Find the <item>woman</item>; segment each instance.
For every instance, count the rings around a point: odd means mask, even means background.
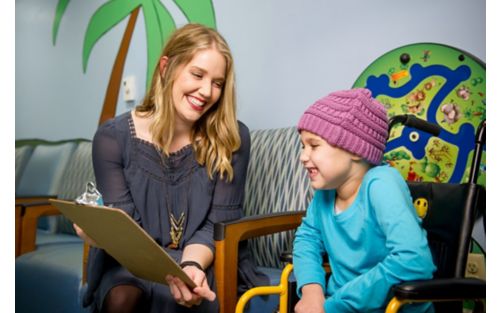
[[[102,250],[94,247],[90,250],[88,288],[83,304],[101,312],[218,312],[218,305],[214,291],[215,284],[212,264],[214,257],[213,225],[217,222],[241,217],[244,187],[249,156],[250,139],[247,127],[236,120],[233,60],[227,43],[215,30],[196,24],[189,24],[174,32],[165,46],[154,73],[150,88],[140,106],[105,123],[98,129],[93,141],[93,162],[98,190],[102,193],[105,205],[121,208],[131,216],[177,261],[198,287],[191,290],[177,277],[166,277],[168,286],[136,278]],[[247,285],[255,285],[260,278],[253,265],[247,258],[243,270]],[[78,234],[92,245],[91,240],[76,226]]]

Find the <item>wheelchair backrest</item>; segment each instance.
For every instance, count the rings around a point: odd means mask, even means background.
[[[463,277],[469,248],[472,228],[475,221],[483,210],[485,190],[482,186],[471,184],[460,184],[417,182],[409,182],[408,184],[414,201],[422,198],[426,200],[428,205],[427,213],[423,219],[422,224],[427,233],[428,242],[432,253],[434,262],[437,267],[434,277],[439,278]],[[467,201],[469,196],[473,197],[474,201]]]

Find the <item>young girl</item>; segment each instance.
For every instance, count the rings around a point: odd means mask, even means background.
[[[390,287],[407,280],[430,279],[435,268],[424,231],[415,212],[409,190],[405,182],[396,170],[386,165],[380,165],[386,143],[388,127],[385,109],[379,102],[371,97],[371,92],[366,89],[353,89],[332,93],[316,102],[305,111],[298,124],[303,148],[300,158],[309,175],[312,187],[317,190],[294,240],[293,261],[300,299],[295,308],[295,312],[382,312],[390,299]],[[327,256],[333,273],[326,282],[323,266],[323,254]],[[424,312],[433,309],[431,304],[409,305],[402,308]]]
[[[228,45],[219,33],[202,25],[188,24],[172,34],[161,55],[145,98],[140,106],[105,123],[96,132],[93,142],[93,162],[98,190],[102,193],[104,204],[123,209],[173,257],[198,286],[192,291],[177,277],[166,277],[169,286],[139,279],[130,273],[104,251],[96,247],[91,248],[89,257],[88,284],[84,305],[91,306],[91,312],[219,312],[214,290],[215,284],[212,264],[214,259],[213,225],[217,222],[241,217],[247,166],[249,158],[250,140],[248,128],[236,120],[233,60]],[[249,259],[239,262],[247,286],[255,285],[260,277]],[[77,233],[89,243],[94,244],[76,225]],[[243,259],[248,251],[239,251]]]

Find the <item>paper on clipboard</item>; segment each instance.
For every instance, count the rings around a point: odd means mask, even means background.
[[[123,210],[101,206],[92,206],[77,204],[73,202],[53,199],[48,200],[55,206],[69,219],[76,224],[103,249],[137,277],[167,285],[165,278],[167,274],[179,277],[183,281],[191,288],[196,287],[195,283],[191,280],[175,261],[173,258],[168,255],[164,249],[160,246],[128,215]]]

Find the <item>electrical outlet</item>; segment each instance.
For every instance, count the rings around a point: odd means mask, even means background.
[[[465,277],[474,278],[476,278],[486,280],[486,270],[485,259],[484,255],[475,253],[470,253],[468,256]]]
[[[136,85],[135,76],[131,75],[124,78],[123,83],[123,97],[126,102],[132,102],[136,100]]]

